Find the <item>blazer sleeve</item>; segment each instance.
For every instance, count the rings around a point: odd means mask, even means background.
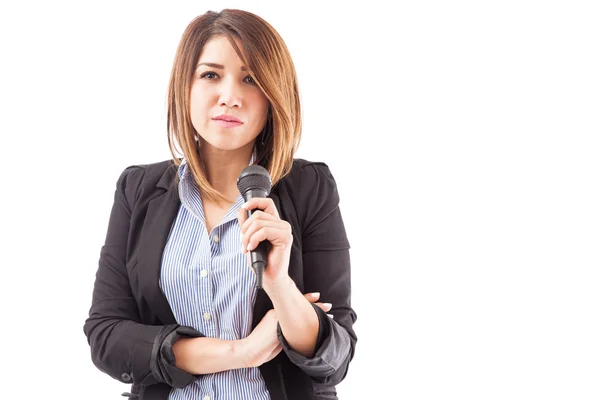
[[[308,358],[290,348],[282,334],[281,329],[278,330],[282,347],[292,362],[300,368],[316,382],[334,386],[345,378],[349,364],[354,355],[357,338],[352,326],[356,320],[356,313],[351,307],[351,271],[348,240],[339,206],[339,197],[336,183],[327,165],[323,163],[313,163],[304,166],[301,175],[299,195],[300,201],[296,204],[301,204],[299,215],[302,232],[302,242],[304,281],[304,291],[321,293],[319,301],[332,303],[332,308],[329,313],[333,315],[333,319],[317,306],[313,306],[319,318],[319,332],[314,357]]]
[[[138,166],[132,166],[125,169],[118,179],[105,242],[101,249],[99,263],[94,284],[91,309],[84,325],[84,331],[91,349],[92,362],[103,372],[124,383],[149,385],[157,383],[165,383],[174,387],[184,387],[197,377],[175,367],[175,358],[171,346],[180,336],[193,337],[205,336],[192,328],[178,325],[146,325],[141,323],[136,300],[132,293],[126,263],[127,244],[130,233],[130,223],[131,211],[139,188],[145,173],[145,168]]]

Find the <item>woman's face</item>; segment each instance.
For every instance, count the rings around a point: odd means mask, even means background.
[[[192,124],[203,140],[210,145],[220,150],[235,150],[249,145],[251,147],[266,123],[269,105],[268,100],[243,67],[242,63],[226,36],[215,36],[207,42],[198,60],[191,87],[190,100],[190,111]],[[240,41],[236,39],[238,46],[247,58]]]

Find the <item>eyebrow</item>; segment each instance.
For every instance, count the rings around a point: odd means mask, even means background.
[[[197,68],[202,65],[205,65],[212,68],[219,69],[223,69],[225,68],[224,65],[219,64],[215,63],[207,62],[202,62],[198,64],[196,68]],[[247,67],[243,66],[241,68],[242,71],[247,71]]]

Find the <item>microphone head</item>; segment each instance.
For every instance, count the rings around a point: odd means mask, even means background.
[[[266,196],[270,194],[272,184],[270,176],[267,170],[263,167],[259,165],[251,165],[243,169],[237,180],[237,186],[242,196],[247,192],[251,190],[253,191],[258,190],[266,192]]]

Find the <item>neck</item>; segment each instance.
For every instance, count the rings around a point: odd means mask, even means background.
[[[207,173],[207,177],[211,185],[217,190],[224,194],[229,200],[234,201],[239,194],[237,186],[237,179],[244,168],[248,166],[252,155],[253,147],[253,142],[242,148],[230,151],[217,149],[205,142],[201,146],[201,154]]]

